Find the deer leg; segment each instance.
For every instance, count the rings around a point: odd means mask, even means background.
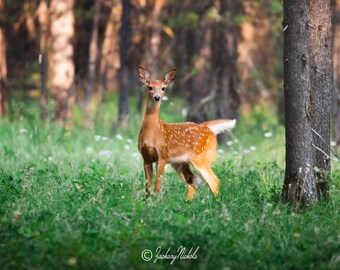
[[[193,166],[200,174],[205,180],[209,186],[211,190],[214,195],[218,195],[219,193],[219,189],[220,181],[214,173],[211,168],[209,163],[205,162],[201,162],[193,161],[192,164]]]
[[[152,163],[148,163],[144,162],[144,169],[146,181],[145,189],[147,194],[146,195],[147,199],[150,195],[150,189],[152,185],[153,172],[153,168]]]
[[[161,188],[161,179],[164,172],[165,164],[166,166],[166,161],[164,160],[159,160],[157,163],[157,171],[156,176],[155,191],[156,193],[160,193],[159,192]]]
[[[187,184],[188,188],[187,200],[192,200],[195,194],[196,190],[199,186],[201,182],[201,180],[198,176],[194,175],[190,168],[189,164],[185,163],[181,164],[172,164],[173,167],[179,175],[183,181]]]

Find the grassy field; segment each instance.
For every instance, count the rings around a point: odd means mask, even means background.
[[[251,116],[241,118],[227,145],[222,145],[219,150],[219,157],[213,168],[221,180],[221,196],[215,199],[206,185],[202,186],[192,202],[186,202],[186,187],[180,178],[168,166],[162,185],[162,193],[158,202],[155,198],[149,203],[145,201],[144,178],[141,161],[136,145],[140,116],[134,112],[135,117],[131,121],[135,127],[127,131],[111,133],[114,110],[112,103],[102,111],[94,129],[84,130],[76,126],[72,131],[66,131],[58,126],[41,124],[37,119],[36,109],[27,107],[26,116],[22,116],[22,111],[15,112],[13,121],[0,119],[0,269],[263,269],[340,269],[340,177],[339,164],[335,162],[331,182],[331,200],[305,210],[294,209],[279,202],[284,172],[284,129],[273,117],[265,115],[261,109],[255,109]],[[173,115],[173,103],[165,103],[162,117],[169,121],[181,121],[181,114]],[[182,258],[175,257],[183,250]]]

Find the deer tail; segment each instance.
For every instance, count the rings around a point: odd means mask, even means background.
[[[230,130],[235,127],[236,123],[236,121],[234,118],[233,120],[227,119],[219,119],[221,120],[217,120],[207,121],[201,124],[206,126],[216,135]]]

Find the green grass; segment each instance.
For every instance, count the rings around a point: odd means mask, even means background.
[[[142,165],[136,144],[140,115],[131,120],[135,128],[111,135],[110,113],[103,108],[99,124],[94,129],[86,130],[76,127],[71,132],[54,125],[46,126],[36,121],[36,117],[20,117],[11,121],[1,119],[0,139],[0,264],[2,269],[166,269],[170,267],[171,260],[144,261],[141,257],[143,250],[148,249],[155,255],[157,248],[161,247],[160,254],[175,255],[180,247],[197,249],[197,258],[190,260],[175,260],[171,265],[171,269],[340,269],[340,177],[339,164],[335,163],[331,181],[331,200],[304,210],[296,210],[281,203],[280,195],[284,173],[284,130],[272,116],[266,116],[260,109],[256,109],[250,118],[241,118],[231,137],[232,145],[220,147],[218,160],[213,168],[221,180],[221,196],[216,199],[205,185],[200,188],[192,202],[186,202],[186,187],[180,178],[167,166],[160,199],[148,203],[145,199]],[[164,104],[164,117],[178,122],[182,116],[168,117],[173,108],[169,104]],[[267,138],[263,135],[268,132],[272,135]]]

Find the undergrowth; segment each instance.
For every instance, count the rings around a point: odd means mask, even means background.
[[[0,134],[0,264],[2,269],[168,269],[176,269],[340,269],[340,263],[340,188],[338,164],[334,164],[330,184],[331,199],[304,210],[297,210],[282,203],[280,198],[284,173],[284,129],[275,119],[260,112],[240,119],[228,142],[219,148],[219,157],[212,167],[221,180],[221,195],[215,199],[206,185],[201,186],[192,202],[186,202],[186,186],[171,167],[167,167],[160,196],[147,203],[144,190],[145,183],[141,159],[136,146],[140,115],[131,120],[135,127],[129,130],[112,133],[107,111],[99,116],[102,121],[92,129],[86,130],[76,126],[70,132],[54,124],[47,125],[23,116],[12,121],[2,120]],[[182,248],[187,257],[176,258]],[[177,115],[173,121],[180,121],[181,116]]]

